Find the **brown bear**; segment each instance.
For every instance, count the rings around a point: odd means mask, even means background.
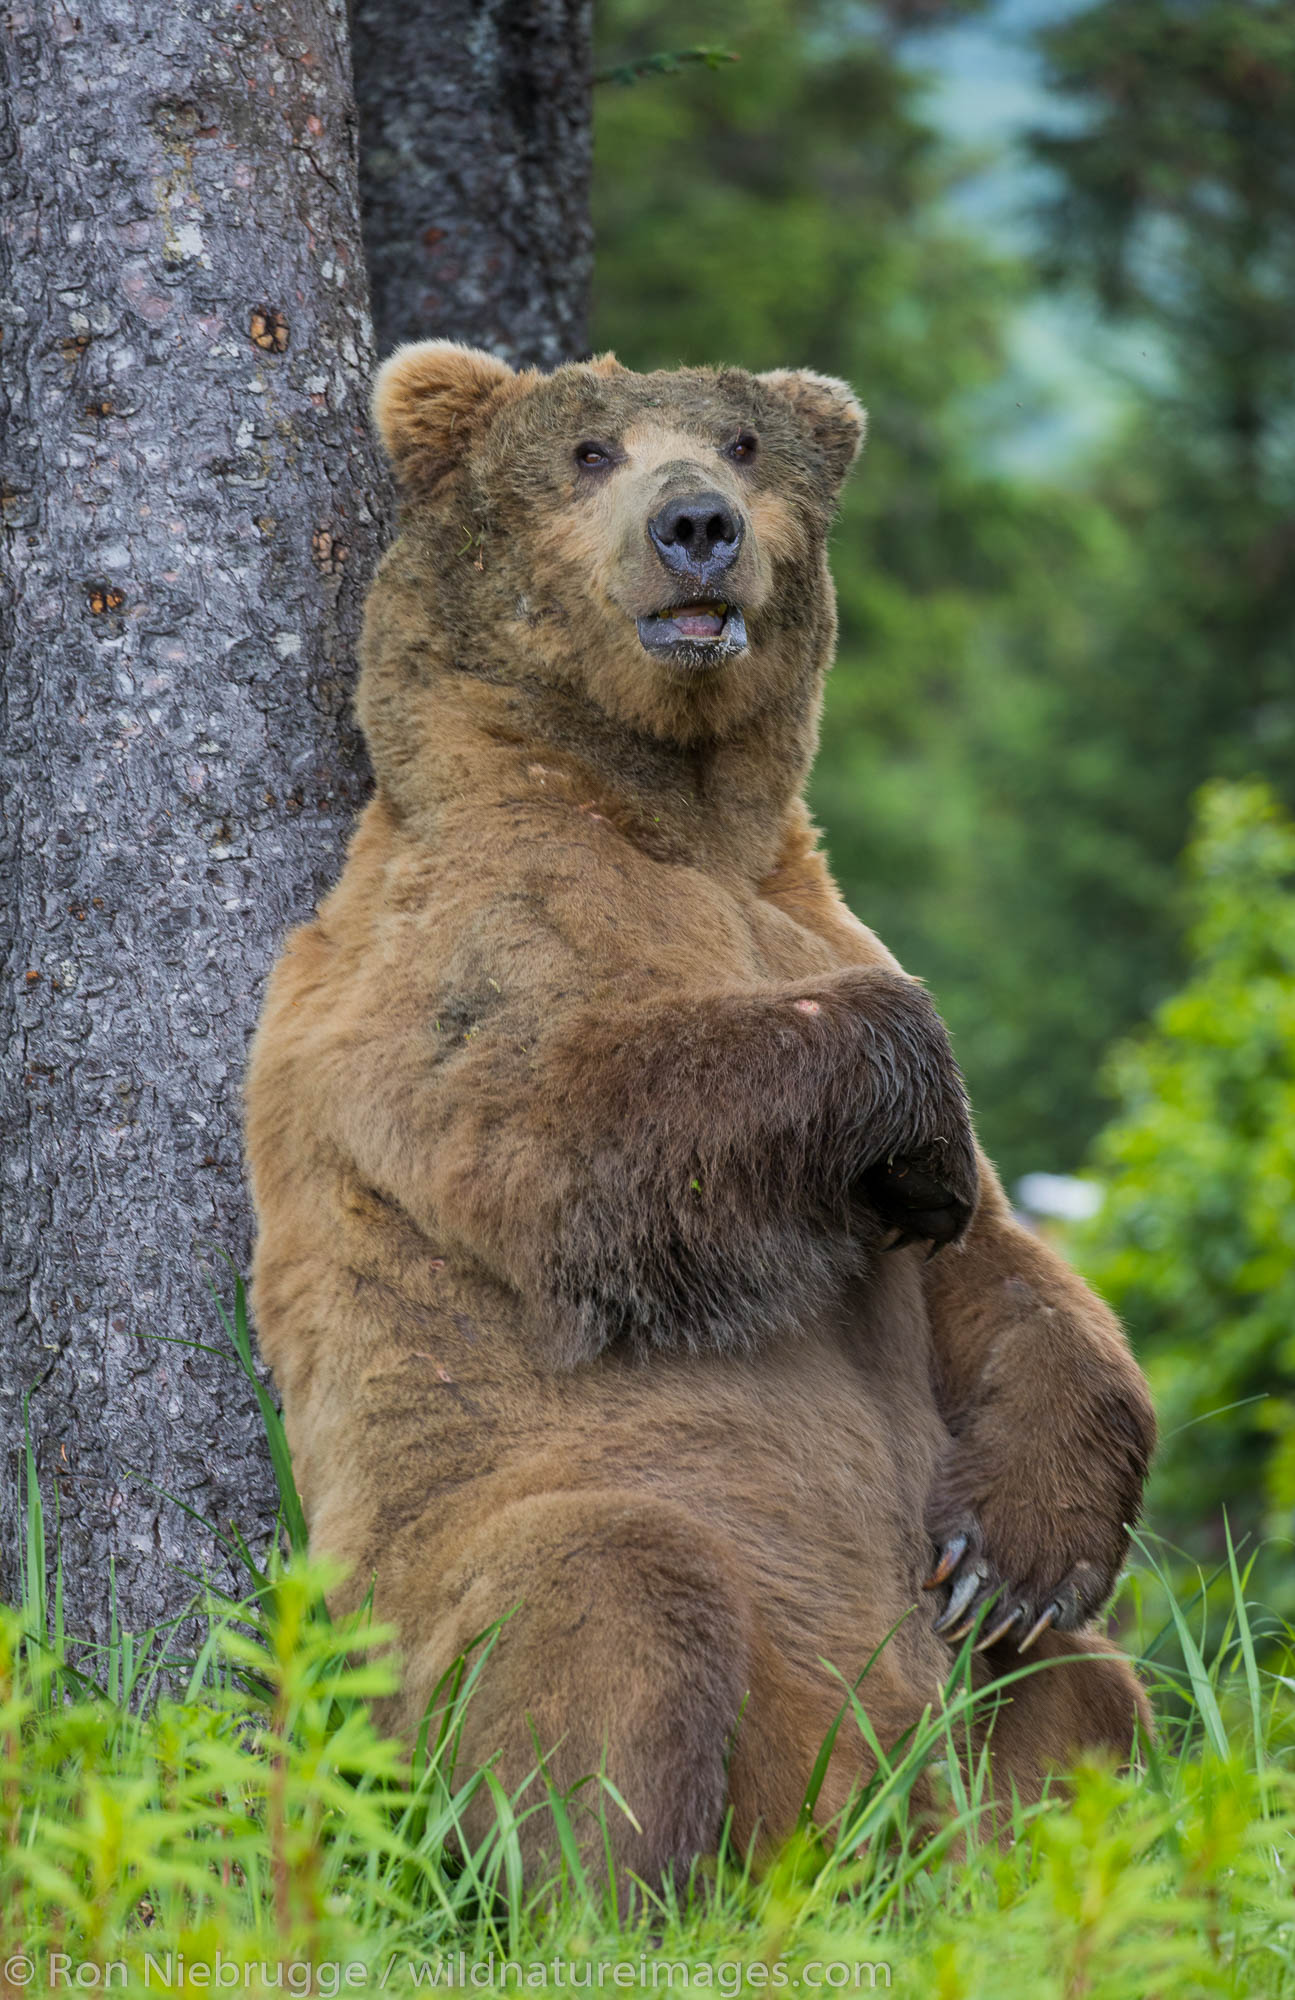
[[[802,801],[836,629],[826,536],[865,421],[848,387],[808,372],[628,372],[609,357],[540,376],[445,341],[404,347],[381,370],[374,409],[405,503],[368,604],[359,705],[377,780],[337,888],[289,942],[272,980],[249,1071],[249,1152],[260,1226],[253,1292],[261,1342],[278,1384],[313,1544],[350,1565],[344,1603],[366,1597],[398,1628],[404,1682],[385,1719],[412,1736],[445,1668],[497,1619],[506,1621],[468,1709],[462,1755],[520,1785],[543,1748],[560,1787],[604,1769],[632,1812],[607,1818],[615,1866],[656,1882],[715,1845],[727,1810],[738,1846],[786,1834],[843,1691],[876,1652],[859,1692],[883,1746],[896,1742],[941,1695],[960,1638],[974,1628],[986,1679],[1031,1656],[1060,1662],[1013,1684],[989,1737],[998,1794],[1038,1798],[1049,1771],[1086,1747],[1127,1752],[1143,1702],[1133,1675],[1088,1623],[1112,1590],[1154,1441],[1147,1390],[1114,1318],[1050,1249],[1018,1225],[976,1142],[948,1038],[926,994],[840,901]],[[871,1766],[859,1731],[841,1731],[819,1812],[836,1811]],[[549,1853],[540,1813],[524,1833],[533,1867]]]

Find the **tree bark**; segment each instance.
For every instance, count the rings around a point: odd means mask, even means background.
[[[589,213],[592,0],[426,0],[414,7],[391,0],[356,0],[353,23],[364,235],[379,353],[405,340],[444,335],[490,349],[512,363],[548,367],[586,352],[592,237]]]
[[[7,127],[0,135],[0,192],[8,257],[0,357],[8,420],[3,507],[9,569],[0,601],[7,664],[0,710],[5,924],[0,1406],[4,1453],[0,1556],[13,1589],[25,1391],[48,1508],[57,1488],[69,1631],[103,1636],[111,1593],[127,1626],[149,1627],[188,1598],[185,1571],[228,1575],[216,1539],[177,1505],[262,1538],[275,1504],[255,1405],[235,1367],[180,1343],[222,1341],[196,1248],[219,1245],[245,1268],[250,1232],[241,1171],[240,1078],[264,976],[286,930],[329,883],[367,778],[348,703],[359,614],[383,523],[385,485],[365,417],[371,354],[356,188],[353,105],[344,0],[207,0],[201,9],[149,0],[16,0],[5,54]]]

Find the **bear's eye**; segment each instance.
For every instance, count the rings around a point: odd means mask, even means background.
[[[739,462],[749,462],[755,458],[758,448],[758,441],[754,434],[748,431],[741,431],[733,441],[726,447],[726,455]]]
[[[574,454],[577,465],[582,469],[590,471],[600,470],[610,465],[612,461],[612,451],[610,447],[595,441],[585,441],[577,446]]]

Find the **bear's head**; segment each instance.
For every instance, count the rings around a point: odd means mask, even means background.
[[[400,348],[379,371],[374,414],[400,488],[402,529],[370,598],[360,707],[369,736],[396,721],[398,685],[453,671],[515,686],[559,690],[622,728],[685,744],[728,735],[773,706],[813,711],[835,640],[835,609],[825,547],[838,493],[862,441],[865,416],[848,386],[805,370],[757,374],[726,368],[635,374],[608,357],[541,375],[445,340]]]

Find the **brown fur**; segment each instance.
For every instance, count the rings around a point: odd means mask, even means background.
[[[608,359],[541,378],[441,342],[400,351],[381,374],[375,407],[407,504],[369,605],[360,704],[378,781],[336,891],[289,941],[267,998],[249,1080],[249,1149],[260,1219],[254,1294],[263,1347],[278,1380],[313,1543],[351,1563],[350,1601],[368,1591],[401,1631],[405,1681],[389,1720],[411,1733],[444,1667],[494,1620],[512,1612],[470,1709],[464,1750],[515,1783],[534,1765],[533,1723],[564,1785],[605,1764],[641,1829],[611,1817],[621,1861],[655,1879],[714,1843],[728,1801],[739,1840],[785,1833],[841,1694],[821,1660],[852,1678],[892,1628],[864,1689],[877,1734],[893,1742],[938,1695],[953,1658],[922,1585],[936,1539],[964,1531],[987,1578],[1080,1627],[1110,1592],[1154,1435],[1145,1387],[1113,1318],[1045,1246],[1018,1227],[973,1139],[958,1072],[930,1001],[839,900],[801,801],[836,630],[825,537],[863,418],[845,387],[810,375],[693,371],[637,377]],[[1090,1631],[1046,1634],[1037,1656],[1090,1655],[1021,1682],[993,1727],[999,1789],[1037,1797],[1048,1769],[1084,1746],[1126,1750],[1142,1702],[1131,1674]],[[750,646],[716,667],[662,663],[639,645],[634,619],[687,596],[669,585],[644,525],[656,507],[701,484],[738,512],[746,532],[724,592],[745,608]],[[912,1186],[936,1190],[955,1247],[882,1254]],[[824,1801],[838,1804],[867,1761],[844,1731]],[[609,447],[610,464],[590,478],[573,458],[585,439]],[[759,436],[754,463],[726,451],[745,431]]]

